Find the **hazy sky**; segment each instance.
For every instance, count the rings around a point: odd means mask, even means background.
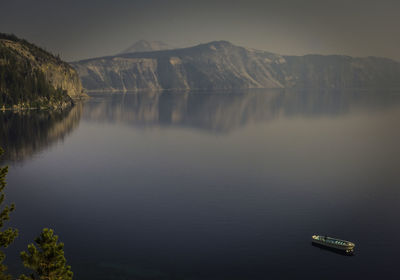
[[[305,54],[309,53],[332,54],[346,54],[356,56],[382,56],[400,60],[400,1],[396,0],[278,0],[248,0],[244,1],[232,0],[204,0],[198,1],[182,0],[36,0],[0,0],[0,32],[13,33],[37,44],[61,56],[68,61],[92,57],[115,54],[140,39],[153,40],[161,40],[176,46],[188,46],[215,40],[227,40],[238,45],[271,51],[282,54]]]

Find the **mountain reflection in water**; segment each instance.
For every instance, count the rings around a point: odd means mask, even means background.
[[[34,110],[30,111],[10,111],[0,112],[0,145],[5,151],[2,160],[11,161],[21,161],[30,157],[60,140],[62,140],[74,130],[79,124],[81,118],[83,107],[83,103],[78,103],[70,109],[59,111],[38,111]]]
[[[378,94],[374,92],[358,91],[292,91],[255,89],[246,91],[226,92],[167,92],[113,93],[95,93],[87,103],[78,103],[70,109],[62,111],[32,111],[14,112],[8,111],[0,113],[0,146],[6,150],[2,160],[20,161],[30,157],[69,135],[77,128],[81,119],[88,121],[120,123],[140,127],[170,126],[196,128],[215,133],[227,133],[252,123],[273,121],[281,117],[290,117],[301,116],[313,118],[328,116],[332,117],[348,113],[352,110],[372,110],[395,105],[391,93]]]
[[[199,92],[195,93],[185,92],[178,93],[170,92],[159,93],[155,92],[126,94],[121,93],[107,94],[93,94],[91,101],[87,103],[84,112],[84,119],[92,121],[113,122],[120,122],[137,126],[181,126],[209,130],[213,132],[228,132],[251,123],[272,121],[282,117],[301,116],[310,117],[335,116],[347,113],[351,110],[369,110],[380,107],[393,105],[390,92],[380,96],[375,92],[355,91],[296,91],[274,90],[255,89],[246,91],[228,92]]]

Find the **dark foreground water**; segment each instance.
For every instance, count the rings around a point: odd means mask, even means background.
[[[0,145],[5,146],[10,167],[6,197],[18,206],[10,222],[20,230],[20,238],[8,249],[7,262],[14,272],[21,269],[16,252],[24,249],[44,227],[52,227],[64,242],[67,259],[72,266],[76,279],[374,279],[399,279],[400,223],[400,93],[379,91],[307,92],[252,91],[245,93],[156,93],[93,95],[91,100],[63,113],[33,112],[23,114],[1,113]],[[311,246],[311,234],[326,234],[353,241],[357,246],[355,257],[347,257]]]

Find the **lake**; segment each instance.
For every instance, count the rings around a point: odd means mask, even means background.
[[[7,200],[15,202],[17,207],[9,223],[20,230],[20,237],[7,251],[6,263],[13,272],[22,271],[18,256],[44,227],[53,228],[65,245],[66,257],[74,272],[74,279],[366,279],[398,279],[400,190],[400,92],[379,90],[367,91],[314,91],[250,90],[230,92],[92,93],[91,99],[63,112],[49,112],[1,113],[1,144],[6,150],[5,161],[10,167],[6,192]],[[329,235],[356,242],[355,256],[345,256],[311,246],[312,234]]]

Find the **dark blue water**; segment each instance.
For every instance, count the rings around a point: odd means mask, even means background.
[[[7,161],[10,166],[6,194],[8,200],[17,203],[10,222],[20,230],[19,239],[8,249],[7,262],[13,272],[22,270],[17,254],[38,235],[43,227],[52,227],[65,244],[65,253],[77,279],[393,279],[398,280],[400,191],[400,93],[382,91],[304,92],[260,91],[249,92],[191,93],[94,94],[88,102],[75,106],[71,111],[57,112],[1,113],[1,145],[7,149]],[[325,234],[353,241],[357,246],[355,256],[349,257],[311,246],[310,239],[312,234]]]

